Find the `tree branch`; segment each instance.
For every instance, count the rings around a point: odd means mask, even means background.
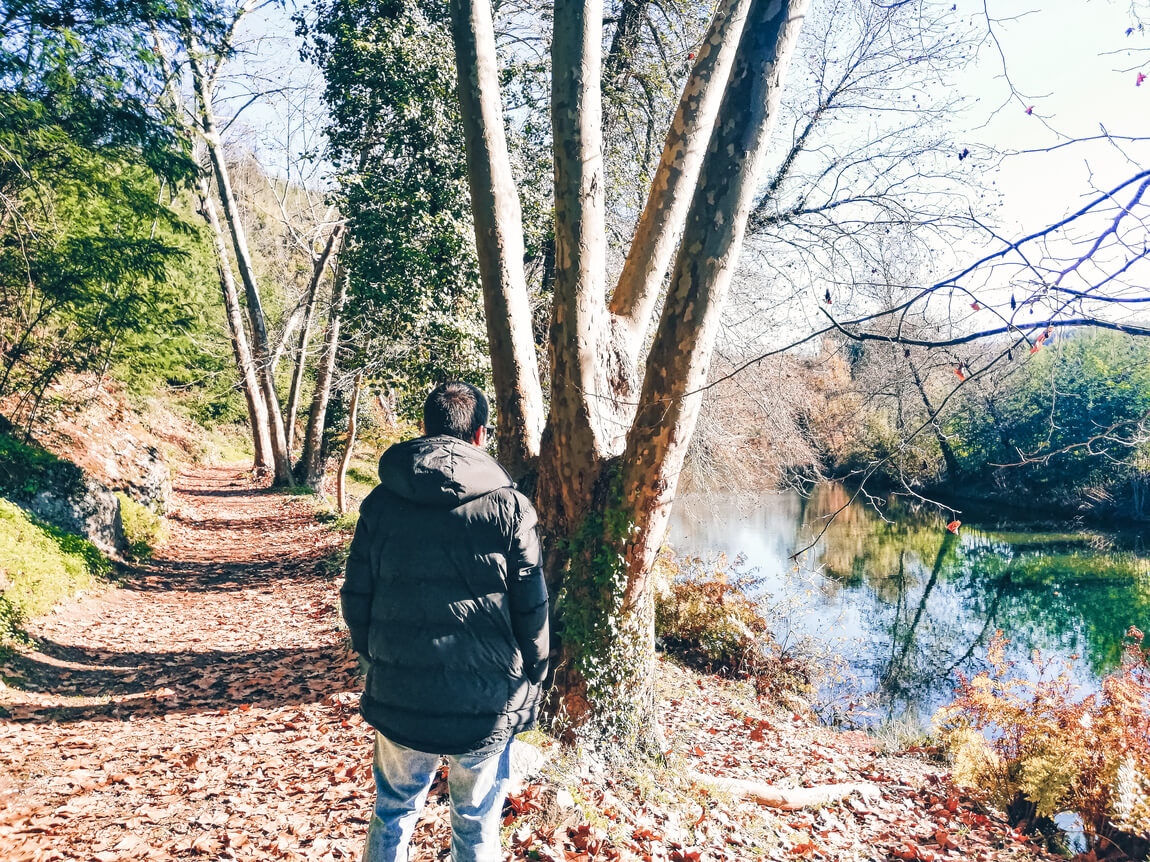
[[[662,156],[624,266],[611,300],[611,311],[624,332],[630,361],[634,363],[677,241],[682,231],[708,141],[730,73],[750,4],[749,0],[723,0],[698,51],[698,57],[685,86],[667,136]]]

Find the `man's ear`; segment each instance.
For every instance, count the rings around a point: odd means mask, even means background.
[[[476,431],[472,439],[472,444],[481,448],[485,446],[487,439],[487,431],[486,426],[480,426]]]

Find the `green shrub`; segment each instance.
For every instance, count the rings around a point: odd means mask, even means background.
[[[79,480],[80,471],[76,467],[34,444],[25,443],[0,427],[0,494],[13,498],[30,498],[49,484],[48,477],[52,476],[74,482]],[[6,425],[1,417],[0,425]]]
[[[736,583],[731,583],[723,572],[708,573],[703,577],[682,577],[676,563],[667,561],[663,565],[674,568],[674,576],[659,594],[656,604],[656,635],[664,641],[665,647],[692,665],[708,671],[723,670],[740,674],[754,662],[758,638],[765,634],[765,625],[752,602],[747,599]]]
[[[138,559],[148,557],[166,538],[167,531],[164,519],[146,506],[141,504],[122,492],[117,491],[116,495],[120,502],[121,518],[124,535],[128,546],[129,555]]]
[[[6,499],[0,498],[0,642],[22,636],[24,622],[47,611],[57,602],[93,585],[110,574],[112,565],[91,543],[84,539],[40,522]]]

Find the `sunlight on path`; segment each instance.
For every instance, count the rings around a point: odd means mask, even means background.
[[[128,570],[120,587],[64,605],[32,626],[37,649],[6,660],[1,669],[7,685],[0,694],[7,717],[0,725],[0,856],[4,860],[172,858],[191,854],[209,858],[357,858],[370,802],[369,733],[356,713],[359,684],[337,625],[338,599],[334,577],[321,564],[343,539],[316,522],[310,498],[268,492],[237,468],[198,468],[179,476],[170,510],[171,538],[149,563]]]

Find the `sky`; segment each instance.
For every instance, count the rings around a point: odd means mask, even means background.
[[[956,0],[957,13],[983,27],[989,15],[1002,52],[989,41],[982,47],[979,61],[956,86],[977,101],[967,115],[957,118],[971,139],[1006,150],[1028,150],[1057,144],[1060,138],[1098,135],[1102,126],[1114,135],[1150,136],[1150,78],[1137,86],[1138,69],[1150,76],[1150,3],[1142,0],[1146,31],[1125,32],[1137,23],[1128,0],[985,0]],[[1010,186],[1012,205],[1022,214],[1029,208],[1048,213],[1050,205],[1075,199],[1072,189],[1087,175],[1087,162],[1103,179],[1101,186],[1128,167],[1111,147],[1101,145],[1063,151],[1046,158],[1033,154],[1011,160],[1003,180]],[[311,78],[313,88],[323,85],[296,56],[297,43],[290,17],[297,5],[289,0],[286,8],[264,7],[249,20],[245,35],[260,59],[247,65],[258,69],[267,80],[303,82]],[[245,122],[270,134],[278,135],[283,118],[273,101],[248,107]],[[1146,164],[1147,148],[1131,149]],[[1009,95],[1012,84],[1018,96]]]
[[[1150,74],[1150,2],[1143,0],[1025,0],[954,0],[955,13],[982,31],[990,30],[976,62],[951,84],[966,98],[967,108],[953,117],[955,148],[986,146],[1008,154],[989,175],[1003,196],[993,219],[1004,237],[1017,238],[1052,223],[1083,206],[1100,192],[1150,167],[1150,76],[1139,84],[1138,74]],[[241,125],[255,130],[266,166],[274,170],[283,164],[282,146],[290,130],[298,147],[314,147],[322,105],[319,97],[322,79],[297,58],[298,44],[290,18],[295,6],[289,0],[287,10],[266,6],[248,22],[247,37],[257,40],[251,53],[239,59],[240,71],[254,71],[271,86],[289,83],[310,94],[304,117],[287,109],[281,96],[258,101],[246,109]],[[1070,139],[1096,137],[1104,131],[1119,137],[1143,137],[1142,142],[1098,141],[1065,145]],[[978,256],[979,240],[961,253],[972,259]],[[1101,218],[1083,224],[1083,230],[1100,230]],[[1139,214],[1150,215],[1150,203]],[[1127,201],[1133,189],[1121,192]],[[1150,282],[1150,267],[1142,266]],[[1146,28],[1139,28],[1139,12]]]
[[[994,27],[1005,55],[1009,82],[1004,78],[1002,60],[992,46],[984,46],[983,57],[967,85],[987,116],[971,116],[972,134],[1002,150],[1025,151],[1049,147],[1070,138],[1097,136],[1104,127],[1111,135],[1150,137],[1150,78],[1137,85],[1139,71],[1150,74],[1150,32],[1125,32],[1136,23],[1127,4],[1118,0],[987,0],[991,17],[1002,21]],[[1011,215],[1026,228],[1037,228],[1053,213],[1060,214],[1078,208],[1091,184],[1105,189],[1137,171],[1135,165],[1108,143],[1067,147],[1051,153],[1026,153],[1007,159],[998,175]],[[1150,144],[1126,146],[1134,161],[1150,168]],[[982,14],[983,4],[962,0],[959,10],[969,5],[973,13]],[[1019,95],[1011,98],[1010,83]]]

